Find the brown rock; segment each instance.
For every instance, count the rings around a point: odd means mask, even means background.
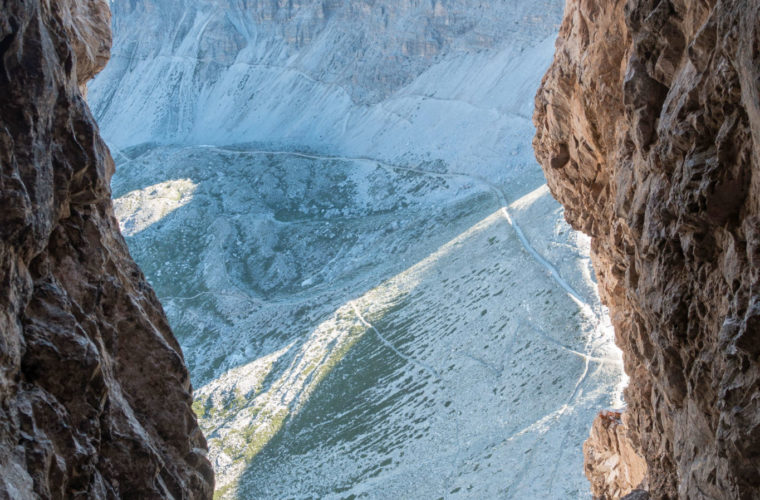
[[[629,439],[648,464],[649,491],[653,498],[760,498],[760,0],[699,0],[569,0],[554,61],[537,95],[535,148],[554,196],[565,205],[568,222],[592,236],[592,256],[604,301],[609,305],[630,382],[626,390]]]
[[[191,387],[183,359],[157,298],[130,256],[113,214],[109,184],[115,166],[79,89],[107,62],[110,45],[109,10],[104,0],[25,1],[9,0],[0,12],[0,283],[0,498],[210,498],[213,488],[213,473],[205,456],[206,446],[191,408]]]
[[[589,439],[584,444],[584,465],[587,475],[592,486],[592,492],[595,498],[606,500],[618,499],[630,493],[645,481],[647,469],[644,459],[638,455],[627,436],[627,430],[622,413],[611,411],[605,411],[600,413],[594,422]]]

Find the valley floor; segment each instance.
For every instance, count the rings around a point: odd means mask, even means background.
[[[210,445],[219,496],[249,498],[587,498],[588,484],[583,476],[581,444],[598,409],[619,405],[623,374],[608,318],[598,299],[588,259],[588,241],[568,228],[539,174],[519,182],[485,179],[439,161],[396,166],[374,160],[248,147],[139,147],[115,153],[118,171],[112,182],[117,213],[133,254],[156,289],[184,350],[196,390],[196,409]]]

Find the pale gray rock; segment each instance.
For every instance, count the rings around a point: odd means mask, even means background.
[[[408,0],[388,2],[336,0],[313,0],[298,2],[209,0],[186,2],[159,0],[113,1],[115,50],[111,63],[90,86],[90,101],[109,145],[122,148],[146,142],[219,145],[263,141],[393,159],[399,151],[416,150],[435,153],[455,143],[461,152],[518,145],[512,135],[530,133],[530,104],[535,84],[551,60],[551,48],[564,3],[560,0],[486,2],[478,0]],[[472,124],[486,116],[491,122],[487,142]],[[493,164],[512,158],[511,150],[504,149],[493,156]],[[521,157],[532,161],[527,147]]]

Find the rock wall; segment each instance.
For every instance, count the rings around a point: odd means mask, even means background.
[[[112,1],[114,45],[111,63],[89,86],[91,108],[112,151],[144,143],[225,145],[258,142],[393,159],[399,152],[417,149],[428,155],[442,149],[489,151],[496,142],[519,144],[510,138],[487,141],[481,136],[505,135],[519,127],[521,133],[533,134],[530,118],[535,87],[551,61],[552,43],[562,17],[563,0],[499,0],[392,0],[116,0]],[[492,119],[488,134],[468,132],[488,117]],[[494,163],[501,166],[509,152],[494,155]],[[525,163],[532,162],[532,153],[527,146]]]
[[[647,463],[649,492],[655,498],[759,498],[760,487],[760,2],[756,0],[699,1],[675,0],[569,0],[557,45],[555,59],[536,98],[534,147],[554,195],[566,208],[566,217],[573,226],[591,235],[593,258],[603,298],[610,307],[630,384],[626,392],[628,437]]]
[[[594,497],[621,498],[638,487],[644,486],[647,469],[644,459],[636,452],[627,436],[627,427],[620,412],[608,411],[603,411],[596,418],[592,427],[590,436],[583,446],[585,472],[591,484]]]
[[[213,472],[205,456],[206,445],[191,408],[191,387],[181,353],[153,291],[130,256],[113,214],[109,184],[114,165],[81,93],[84,83],[103,67],[110,53],[110,13],[104,0],[4,1],[0,16],[0,132],[0,346],[0,498],[208,498],[213,490]]]
[[[496,3],[479,0],[397,0],[393,1],[361,0],[247,0],[114,0],[111,5],[114,13],[115,63],[105,73],[123,77],[143,61],[170,56],[192,61],[198,83],[213,84],[230,76],[227,72],[231,66],[251,66],[273,70],[297,69],[303,77],[341,88],[357,103],[366,104],[378,102],[406,84],[446,54],[463,54],[496,46],[506,39],[523,47],[554,33],[563,5],[556,0],[536,0],[528,4],[519,0],[504,0]],[[105,98],[102,107],[112,105]]]

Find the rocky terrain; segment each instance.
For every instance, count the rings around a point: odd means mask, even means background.
[[[323,153],[362,156],[407,163],[439,158],[491,169],[496,177],[515,166],[536,165],[528,139],[534,133],[530,118],[536,86],[550,62],[564,0],[523,1],[435,0],[358,1],[354,0],[259,1],[203,0],[198,1],[116,0],[111,5],[114,15],[114,44],[112,61],[89,86],[89,102],[111,149],[142,144],[224,145],[255,142],[289,148],[304,146]]]
[[[115,1],[115,60],[90,88],[95,111],[118,156],[116,219],[109,186],[115,166],[84,99],[87,81],[103,68],[110,51],[109,9],[103,0],[5,3],[0,14],[0,277],[7,292],[0,296],[0,496],[11,498],[210,498],[215,481],[196,414],[211,441],[211,455],[223,484],[219,496],[400,496],[584,498],[578,447],[595,409],[615,403],[622,376],[588,266],[585,241],[565,226],[520,145],[530,131],[527,97],[547,63],[561,2],[357,2]],[[536,154],[570,224],[590,235],[592,258],[629,378],[626,412],[599,413],[585,447],[585,469],[597,498],[756,498],[760,489],[760,52],[760,1],[592,0],[567,2],[554,61],[536,98]],[[165,302],[200,387],[195,403],[184,357],[156,295],[128,252],[119,223]]]
[[[113,185],[118,217],[131,251],[157,292],[186,355],[196,393],[195,409],[208,440],[220,498],[588,498],[581,446],[599,408],[619,407],[624,376],[606,311],[600,304],[588,255],[588,239],[568,227],[550,195],[531,147],[533,97],[551,59],[564,1],[403,0],[399,1],[114,1],[114,60],[89,86],[89,100],[118,165]]]
[[[53,2],[4,2],[0,15],[0,261],[0,407],[0,497],[16,499],[57,498],[210,498],[214,485],[213,473],[206,457],[206,445],[191,407],[192,391],[182,354],[154,292],[130,256],[113,212],[109,183],[115,167],[81,92],[86,82],[108,61],[110,45],[109,10],[105,1],[65,0]]]
[[[604,302],[609,306],[630,381],[626,394],[627,438],[649,467],[644,484],[653,498],[757,498],[760,493],[760,132],[760,2],[749,0],[703,1],[569,1],[552,65],[537,96],[534,119],[538,129],[534,144],[553,194],[565,205],[567,221],[592,237],[592,255]],[[596,495],[617,498],[619,484],[597,473],[592,456],[589,473]],[[587,447],[597,451],[605,444],[599,439]]]
[[[647,466],[645,461],[634,448],[627,434],[628,427],[623,421],[623,415],[627,418],[629,414],[613,411],[602,411],[595,420],[589,437],[584,444],[584,463],[586,474],[591,484],[592,495],[596,498],[618,499],[626,496],[643,484],[646,476]]]
[[[195,407],[208,440],[219,496],[226,498],[342,498],[352,495],[379,498],[587,498],[588,484],[583,475],[582,444],[597,408],[618,405],[623,380],[620,359],[590,272],[587,240],[567,227],[535,164],[533,178],[518,170],[507,182],[496,184],[467,173],[449,172],[442,165],[390,165],[376,160],[234,147],[162,147],[131,147],[118,156],[113,185],[116,212],[132,252],[155,287],[183,349],[197,390]]]

